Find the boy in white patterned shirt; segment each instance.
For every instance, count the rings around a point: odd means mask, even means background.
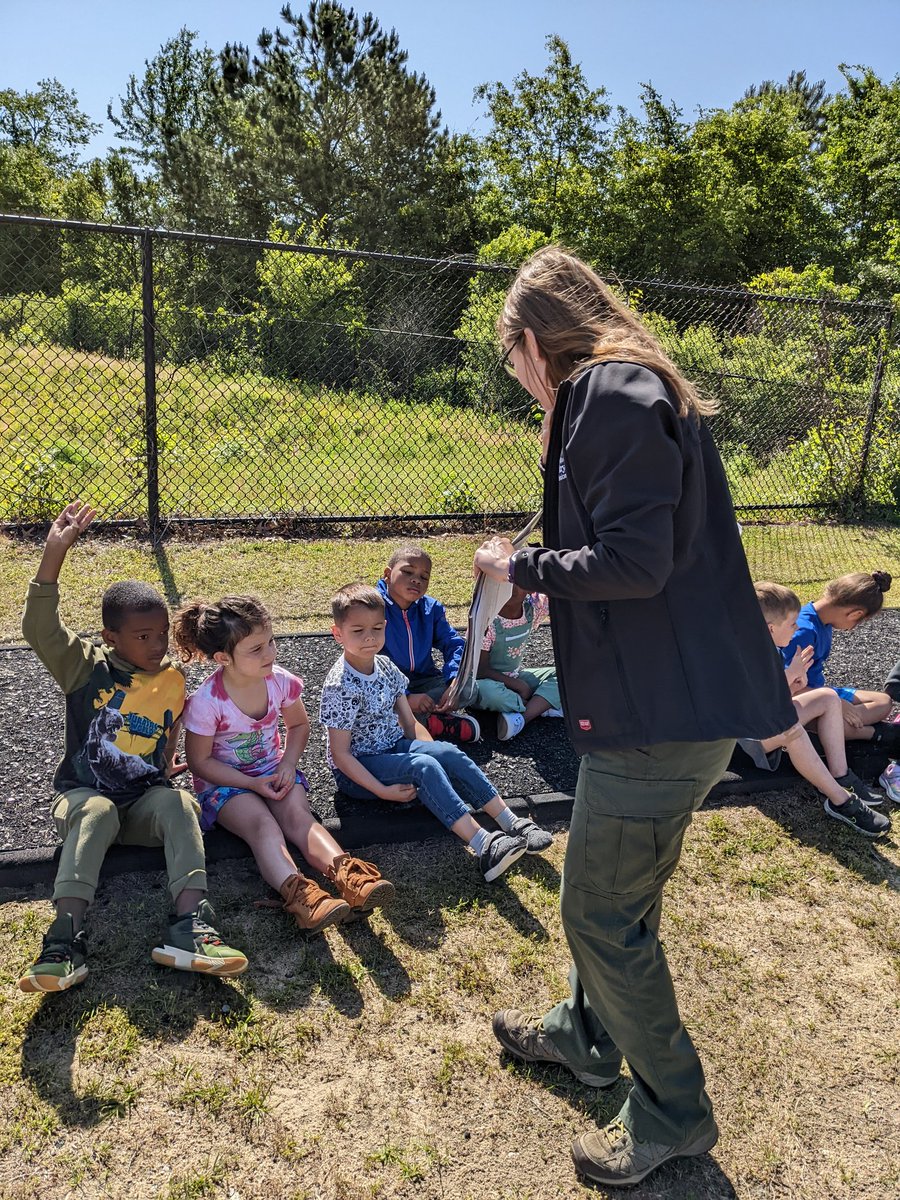
[[[464,841],[476,856],[486,882],[495,880],[526,852],[537,853],[549,846],[552,836],[527,818],[516,817],[477,766],[463,751],[448,742],[415,740],[415,720],[406,697],[407,678],[383,653],[385,618],[383,597],[372,587],[352,583],[339,590],[332,600],[333,634],[344,653],[325,678],[320,705],[320,721],[327,733],[327,759],[341,790],[351,797],[406,803],[417,797],[444,825]],[[488,832],[474,818],[469,809],[492,816],[501,829]]]

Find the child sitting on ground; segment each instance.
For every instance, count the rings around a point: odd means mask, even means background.
[[[385,654],[403,673],[407,680],[406,691],[411,711],[434,738],[449,738],[463,744],[475,742],[480,738],[480,727],[475,719],[465,714],[445,711],[447,693],[458,672],[465,640],[450,624],[443,604],[427,593],[432,569],[431,559],[420,546],[406,545],[392,552],[382,578],[376,585],[385,602]],[[438,671],[432,655],[436,648],[443,658],[442,671]]]
[[[446,742],[416,740],[414,719],[406,695],[406,676],[381,652],[385,634],[385,602],[380,592],[363,584],[351,584],[341,588],[332,600],[333,635],[344,651],[326,677],[321,696],[320,719],[327,735],[327,757],[340,789],[351,797],[405,803],[418,798],[444,825],[464,841],[476,855],[485,881],[494,881],[525,853],[537,853],[549,846],[552,836],[528,818],[516,817],[473,761],[459,748]],[[488,832],[477,823],[466,805],[493,818],[501,829]]]
[[[829,582],[818,600],[802,606],[797,619],[797,631],[782,651],[785,665],[790,665],[799,649],[812,647],[812,658],[807,669],[807,689],[825,687],[824,665],[831,651],[834,629],[850,631],[878,613],[883,605],[883,595],[891,588],[891,575],[880,571],[872,573],[853,573]],[[841,700],[845,739],[871,741],[887,754],[894,754],[900,746],[900,727],[884,722],[893,704],[888,694],[849,687],[833,688]]]
[[[478,695],[475,707],[498,712],[497,735],[499,740],[508,740],[518,735],[529,722],[538,717],[562,717],[559,689],[555,667],[541,667],[525,670],[521,665],[525,650],[532,635],[547,615],[549,605],[546,597],[538,593],[528,594],[524,588],[513,585],[512,595],[488,628],[483,641],[478,671]]]
[[[188,699],[184,717],[186,755],[201,805],[201,826],[205,832],[217,823],[248,842],[264,880],[279,893],[300,929],[309,934],[387,903],[394,895],[394,885],[382,878],[374,865],[349,856],[310,811],[307,779],[297,765],[309,739],[310,725],[302,697],[303,681],[277,665],[270,614],[256,597],[234,596],[211,605],[198,600],[182,608],[175,618],[174,637],[186,661],[203,657],[216,663],[216,669]],[[286,845],[286,838],[299,848],[306,860],[334,883],[342,899],[334,898],[299,871]],[[286,741],[282,748],[278,718],[285,725]]]
[[[811,648],[799,649],[785,671],[793,696],[799,723],[780,735],[761,741],[740,738],[739,743],[758,766],[775,770],[782,750],[786,750],[794,768],[824,796],[824,808],[828,815],[849,825],[865,836],[878,837],[890,830],[891,822],[872,808],[882,803],[882,797],[867,787],[847,765],[840,697],[830,688],[807,689],[806,665],[812,658]],[[771,582],[755,583],[756,594],[775,645],[782,649],[791,642],[801,607],[799,599],[790,589]],[[804,727],[813,723],[826,756],[827,767],[816,752]]]
[[[193,797],[169,782],[185,692],[183,674],[168,659],[169,619],[164,597],[146,584],[127,580],[109,586],[102,596],[102,646],[71,632],[60,622],[58,577],[67,553],[95,515],[93,509],[76,501],[68,505],[50,526],[38,571],[29,587],[23,619],[23,636],[65,693],[65,753],[54,777],[55,797],[51,811],[63,842],[53,895],[56,912],[38,956],[18,982],[24,992],[62,992],[86,979],[88,972],[83,920],[96,891],[102,861],[112,843],[164,847],[174,913],[162,943],[151,952],[160,965],[221,976],[238,975],[247,968],[246,956],[224,944],[214,928],[215,915],[205,897],[207,884],[204,853]]]

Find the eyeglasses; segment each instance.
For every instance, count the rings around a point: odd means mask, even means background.
[[[510,360],[511,354],[522,338],[522,333],[520,332],[509,345],[505,351],[500,361],[500,367],[506,371],[513,378],[517,377],[515,367]]]

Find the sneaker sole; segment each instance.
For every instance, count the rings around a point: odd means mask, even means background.
[[[876,839],[884,836],[889,833],[891,829],[890,825],[883,830],[869,831],[862,828],[853,821],[841,815],[839,811],[832,808],[825,808],[826,813],[832,818],[848,826],[855,832],[865,837],[872,839]]]
[[[18,984],[20,990],[26,993],[57,993],[66,991],[80,983],[88,976],[88,969],[85,965],[65,976],[47,975],[28,975],[19,979]]]
[[[336,905],[321,919],[316,924],[309,926],[303,926],[298,923],[298,927],[303,935],[307,937],[313,937],[332,926],[343,923],[352,918],[352,907],[345,902]]]
[[[152,949],[151,959],[159,965],[178,970],[223,977],[239,976],[247,969],[248,961],[244,956],[229,958],[211,958],[168,945]]]
[[[523,724],[522,728],[511,732],[508,729],[506,733],[501,733],[499,729],[498,730],[497,737],[498,741],[504,742],[513,739],[521,733],[525,727]]]
[[[373,886],[366,898],[361,904],[351,907],[348,916],[344,919],[345,923],[357,916],[367,915],[377,908],[386,906],[393,901],[397,890],[389,880],[383,880]]]
[[[717,1129],[680,1148],[675,1148],[651,1165],[628,1176],[617,1174],[605,1173],[603,1167],[595,1162],[582,1147],[582,1137],[577,1138],[572,1147],[572,1156],[577,1173],[591,1182],[610,1187],[625,1187],[638,1183],[665,1163],[678,1158],[697,1156],[707,1153],[717,1144],[719,1134]]]
[[[529,845],[526,845],[526,854],[531,855],[538,855],[549,849],[552,844],[552,837],[543,845],[537,848],[533,848]]]
[[[494,1036],[504,1050],[518,1060],[528,1065],[551,1066],[568,1070],[580,1083],[597,1088],[608,1088],[615,1084],[620,1076],[619,1072],[614,1076],[606,1077],[578,1071],[565,1062],[550,1058],[544,1058],[527,1054],[511,1037],[503,1024],[493,1020],[492,1025]]]
[[[493,882],[512,865],[527,853],[526,847],[523,845],[522,847],[510,850],[500,861],[483,874],[483,877],[486,882]]]

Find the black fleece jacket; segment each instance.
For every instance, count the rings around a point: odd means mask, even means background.
[[[703,741],[742,737],[764,738],[783,732],[797,722],[782,663],[764,621],[752,585],[721,461],[705,424],[679,416],[659,376],[629,361],[596,365],[558,391],[545,472],[543,530],[546,546],[517,552],[513,569],[516,584],[549,595],[554,650],[569,734],[579,755],[606,748],[631,748],[671,741]]]

